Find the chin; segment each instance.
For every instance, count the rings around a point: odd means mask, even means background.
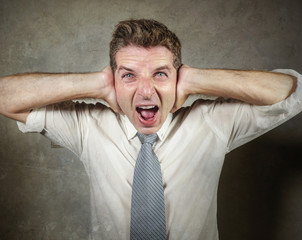
[[[157,133],[160,128],[161,127],[138,127],[136,128],[139,133],[146,135],[150,135],[156,133]]]
[[[137,114],[135,119],[133,119],[133,124],[138,132],[145,135],[150,135],[158,132],[162,125],[161,122],[162,122],[160,118],[158,117],[153,120],[149,122],[141,119],[140,119]]]

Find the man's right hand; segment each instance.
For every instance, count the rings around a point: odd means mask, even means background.
[[[102,85],[100,90],[101,96],[100,98],[106,101],[114,111],[118,113],[123,114],[117,102],[116,95],[116,93],[114,83],[114,76],[112,70],[110,66],[108,66],[104,68],[101,73]]]
[[[37,73],[19,74],[0,78],[0,113],[8,117],[22,122],[26,122],[27,117],[31,110],[34,109],[51,104],[77,99],[90,98],[97,98],[102,99],[108,103],[115,112],[122,113],[117,103],[113,75],[112,71],[110,67],[106,67],[102,72],[88,73],[81,73],[77,74],[69,73],[68,74],[62,73],[53,74],[49,73]]]

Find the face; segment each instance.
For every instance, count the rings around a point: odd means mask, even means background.
[[[177,72],[173,65],[173,55],[166,47],[159,46],[146,49],[141,47],[133,46],[129,46],[117,51],[116,58],[117,67],[115,73],[115,85],[118,104],[123,112],[129,119],[137,130],[143,134],[152,134],[158,131],[165,121],[175,102]]]

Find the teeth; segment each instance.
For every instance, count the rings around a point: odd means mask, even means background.
[[[145,109],[151,109],[155,107],[156,106],[142,106],[138,108]]]

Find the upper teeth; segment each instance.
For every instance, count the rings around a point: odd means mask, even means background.
[[[150,109],[156,107],[154,106],[142,106],[139,108],[146,109]]]

